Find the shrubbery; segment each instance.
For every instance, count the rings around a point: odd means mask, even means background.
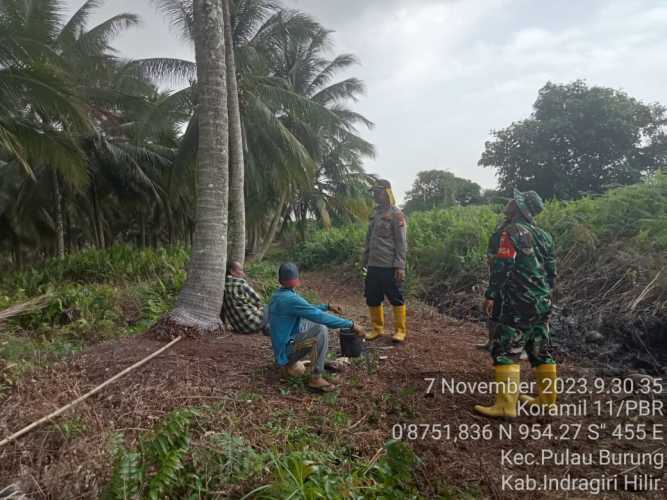
[[[188,253],[185,249],[177,247],[153,249],[138,249],[126,246],[116,246],[105,250],[91,249],[66,256],[64,260],[53,258],[36,267],[14,273],[9,273],[0,278],[0,288],[7,290],[24,290],[26,294],[33,295],[47,291],[54,284],[66,282],[79,283],[93,283],[127,281],[136,282],[182,274],[188,259]]]
[[[312,269],[324,266],[346,263],[361,262],[364,239],[366,234],[366,228],[360,225],[349,225],[343,227],[317,231],[308,235],[306,241],[294,244],[290,253],[290,257],[305,269]]]
[[[0,281],[0,310],[43,294],[47,296],[45,306],[9,321],[0,333],[0,391],[27,370],[73,353],[93,343],[144,331],[164,313],[171,308],[185,278],[184,266],[188,255],[184,249],[137,250],[126,247],[114,247],[106,250],[90,250],[68,256],[63,262],[53,258],[42,266],[3,275]]]
[[[438,209],[426,212],[419,212],[412,215],[408,223],[408,236],[409,246],[408,261],[409,271],[426,281],[426,285],[439,281],[449,281],[454,288],[476,280],[485,267],[488,240],[499,219],[499,215],[493,208],[485,206],[472,206],[470,207],[456,207],[442,210]]]
[[[627,241],[629,247],[638,246],[643,251],[659,253],[667,249],[667,177],[660,174],[647,182],[609,191],[601,196],[593,198],[589,197],[568,203],[556,202],[549,203],[538,219],[539,223],[554,235],[561,253],[566,253],[576,246],[595,250],[609,243]]]
[[[536,222],[554,235],[560,263],[570,266],[574,256],[579,263],[584,256],[589,266],[594,264],[609,248],[621,245],[623,253],[634,252],[641,254],[650,267],[659,266],[667,249],[667,177],[659,175],[646,182],[609,191],[605,195],[584,198],[571,202],[549,202]],[[408,237],[409,243],[408,270],[409,284],[419,284],[419,293],[427,292],[435,287],[439,290],[457,290],[483,284],[486,279],[486,249],[489,238],[502,217],[498,206],[468,206],[414,213],[408,220]],[[344,263],[355,265],[359,263],[365,234],[365,227],[356,225],[324,231],[320,230],[309,236],[306,242],[295,246],[293,250],[294,259],[306,268],[313,268]]]

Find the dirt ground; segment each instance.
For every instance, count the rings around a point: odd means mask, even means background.
[[[110,434],[121,431],[130,441],[175,408],[226,401],[221,414],[221,425],[241,422],[242,434],[253,446],[271,448],[273,438],[260,425],[272,414],[289,413],[319,424],[322,440],[342,429],[334,429],[333,414],[344,410],[352,423],[344,430],[358,455],[371,458],[402,424],[448,425],[459,438],[417,439],[409,441],[422,461],[417,471],[421,490],[428,499],[449,484],[455,497],[468,490],[490,498],[541,497],[586,498],[583,492],[520,493],[503,488],[503,475],[562,476],[589,477],[646,473],[665,481],[664,472],[645,465],[538,466],[501,464],[501,451],[538,452],[542,449],[593,452],[604,448],[617,452],[664,452],[664,433],[662,440],[619,439],[611,435],[613,427],[622,423],[664,424],[665,418],[657,414],[650,417],[519,417],[511,422],[487,419],[472,412],[473,404],[491,402],[491,395],[441,392],[439,381],[478,382],[491,380],[492,372],[488,354],[473,348],[487,336],[480,325],[446,318],[427,305],[411,303],[408,308],[409,340],[399,347],[393,347],[388,337],[372,342],[368,361],[353,364],[340,378],[336,407],[326,404],[321,397],[296,386],[287,391],[274,372],[269,339],[260,335],[246,336],[227,334],[217,338],[188,339],[53,422],[0,449],[0,487],[18,481],[30,498],[96,498],[108,477],[111,463],[107,444]],[[141,336],[95,346],[70,360],[40,370],[23,379],[0,405],[0,433],[3,437],[72,400],[165,344]],[[359,279],[357,275],[314,273],[305,276],[305,285],[326,301],[343,305],[346,316],[369,327]],[[582,435],[572,441],[521,439],[516,430],[520,424],[553,424],[555,435],[564,426],[606,425],[596,440]],[[496,437],[500,426],[512,423],[515,433],[512,439],[476,439],[460,434],[461,425],[488,425]],[[594,373],[569,365],[566,358],[560,369],[561,377],[593,377]],[[637,393],[599,397],[616,402],[639,399]],[[575,403],[583,396],[565,393],[559,401]],[[664,498],[664,492],[640,492],[641,498]],[[428,394],[428,378],[437,378],[437,392]],[[527,362],[523,362],[522,379],[533,379]],[[337,334],[331,332],[331,347],[339,349]],[[387,330],[392,331],[391,309],[387,309]],[[610,495],[630,497],[631,490]],[[598,397],[585,395],[590,404]]]

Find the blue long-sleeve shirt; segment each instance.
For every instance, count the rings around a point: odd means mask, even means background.
[[[297,335],[301,318],[326,326],[333,329],[350,328],[354,325],[352,321],[340,318],[325,311],[329,308],[324,304],[312,305],[292,289],[286,288],[281,288],[272,295],[269,307],[269,316],[272,346],[277,366],[285,366],[288,362],[288,347],[290,343]]]

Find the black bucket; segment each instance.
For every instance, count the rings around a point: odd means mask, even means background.
[[[341,352],[342,356],[354,358],[361,356],[363,349],[362,340],[352,329],[340,329],[340,338]]]

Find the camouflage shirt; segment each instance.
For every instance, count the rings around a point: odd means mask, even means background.
[[[489,286],[485,294],[486,298],[501,301],[503,310],[500,315],[516,323],[528,323],[547,316],[551,309],[551,293],[555,284],[556,271],[555,262],[555,247],[552,236],[538,227],[522,219],[501,224],[490,239],[488,251],[490,275]]]
[[[397,268],[404,269],[406,264],[407,244],[407,237],[406,233],[407,227],[405,216],[399,208],[394,206],[388,207],[381,207],[377,206],[370,220],[366,240],[363,261],[364,266],[374,267]]]

